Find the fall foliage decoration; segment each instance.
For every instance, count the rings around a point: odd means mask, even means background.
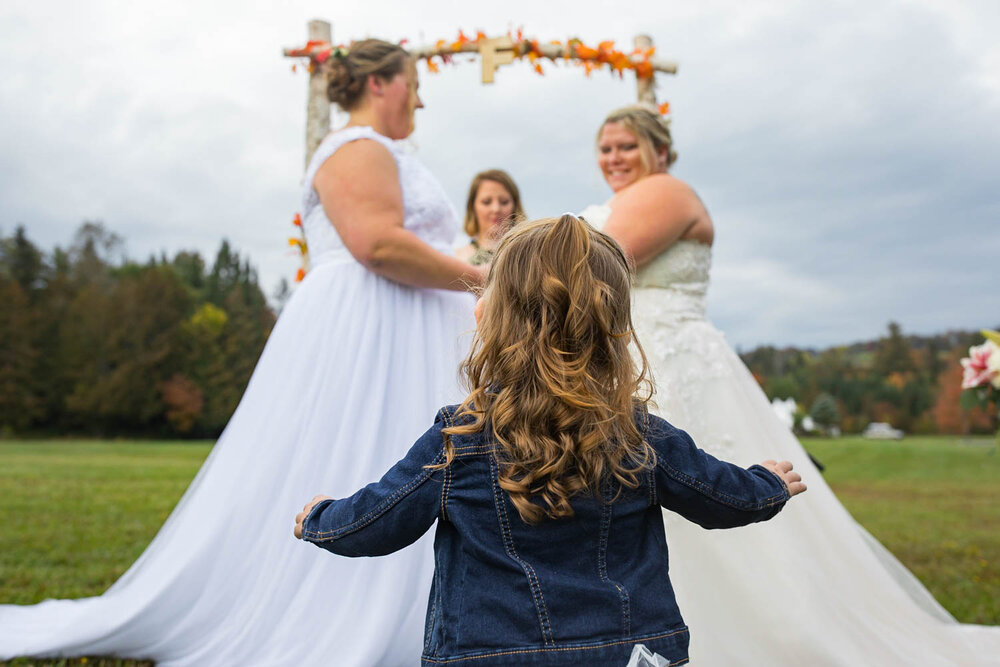
[[[508,32],[505,38],[488,38],[481,30],[470,36],[460,30],[454,40],[439,39],[431,46],[410,49],[411,55],[425,63],[429,73],[440,72],[440,65],[456,63],[455,56],[461,54],[509,52],[508,58],[528,61],[538,74],[544,75],[543,62],[572,64],[583,68],[586,75],[605,68],[622,78],[626,71],[634,72],[638,79],[652,79],[656,71],[675,73],[676,64],[654,60],[655,47],[625,51],[617,49],[614,41],[601,41],[594,47],[577,38],[570,38],[564,42],[556,40],[544,42],[524,36],[521,28],[514,33]],[[335,45],[324,41],[310,40],[303,47],[285,50],[285,56],[309,58],[307,70],[311,72],[333,58],[343,57],[349,53],[350,45]],[[660,115],[669,113],[669,102],[657,106]]]
[[[309,261],[308,248],[304,233],[301,216],[298,212],[293,217],[292,224],[299,229],[299,237],[288,237],[288,244],[297,249],[301,257],[302,265],[297,271],[295,281],[301,282],[309,268]]]

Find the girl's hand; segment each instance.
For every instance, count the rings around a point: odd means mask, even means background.
[[[792,472],[793,464],[788,461],[775,462],[774,460],[767,460],[759,464],[777,475],[785,484],[792,497],[807,490],[807,486],[801,481],[801,477],[797,472]]]
[[[315,505],[324,500],[333,499],[332,497],[321,495],[316,495],[313,499],[306,504],[301,512],[296,515],[295,519],[296,521],[293,533],[296,538],[301,539],[303,530],[303,523],[305,519],[313,509]]]

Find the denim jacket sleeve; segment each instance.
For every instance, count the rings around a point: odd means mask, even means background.
[[[417,440],[403,459],[393,466],[379,481],[368,485],[348,498],[323,501],[317,504],[303,522],[303,540],[344,556],[377,556],[392,553],[413,543],[433,525],[440,512],[443,471],[424,467],[444,462],[444,453],[440,412],[435,424]]]
[[[746,469],[717,459],[697,447],[687,433],[654,416],[649,416],[648,441],[656,451],[657,460],[654,472],[658,500],[660,505],[677,513],[705,528],[730,528],[770,519],[779,512],[790,497],[786,484],[774,473],[759,465],[754,465]]]

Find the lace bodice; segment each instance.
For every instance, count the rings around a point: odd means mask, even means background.
[[[682,240],[675,243],[637,272],[633,292],[633,321],[657,388],[656,401],[665,412],[659,413],[697,436],[699,445],[717,457],[732,460],[736,455],[733,435],[703,410],[688,408],[703,405],[712,399],[704,393],[716,390],[712,379],[722,379],[731,374],[732,353],[723,337],[706,318],[705,306],[711,261],[711,247],[695,240]],[[593,226],[603,229],[611,210],[607,205],[589,206],[581,215]]]
[[[664,315],[705,318],[705,300],[709,283],[711,260],[711,246],[695,240],[680,240],[640,269],[636,274],[634,288],[656,288],[663,291],[656,296],[657,307]],[[606,205],[593,205],[588,207],[581,214],[590,224],[599,229],[603,228],[612,210]]]
[[[308,245],[311,265],[349,259],[350,255],[323,209],[313,185],[313,180],[319,167],[346,143],[361,139],[372,139],[384,145],[392,154],[397,164],[404,205],[404,227],[432,246],[441,250],[449,250],[459,227],[458,217],[442,186],[406,145],[379,134],[369,127],[354,126],[331,133],[324,139],[315,152],[306,171],[303,182],[302,218],[304,231]]]

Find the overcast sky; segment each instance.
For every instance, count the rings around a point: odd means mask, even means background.
[[[628,46],[636,33],[650,33],[662,58],[679,61],[679,75],[658,78],[658,98],[670,102],[679,160],[672,173],[693,185],[709,208],[717,228],[709,315],[735,345],[745,349],[764,343],[818,347],[878,337],[891,319],[913,334],[1000,324],[1000,4],[994,0],[809,0],[706,0],[603,3],[596,0],[486,3],[469,1],[269,2],[182,0],[166,3],[90,0],[41,3],[3,2],[0,13],[0,234],[10,234],[18,223],[45,249],[68,244],[82,220],[99,220],[125,238],[129,257],[196,248],[210,262],[223,236],[251,259],[268,294],[299,265],[286,243],[301,196],[307,76],[281,55],[282,48],[304,44],[308,19],[329,19],[337,42],[372,36],[421,44],[481,29],[491,36],[518,27],[541,41],[577,36],[589,44],[608,39]],[[520,184],[529,217],[579,210],[611,196],[594,164],[593,135],[607,111],[635,100],[635,81],[550,64],[541,78],[525,62],[500,69],[494,86],[480,85],[478,63],[464,62],[421,77],[423,109],[412,142],[459,208],[472,174],[490,166],[508,170]]]

